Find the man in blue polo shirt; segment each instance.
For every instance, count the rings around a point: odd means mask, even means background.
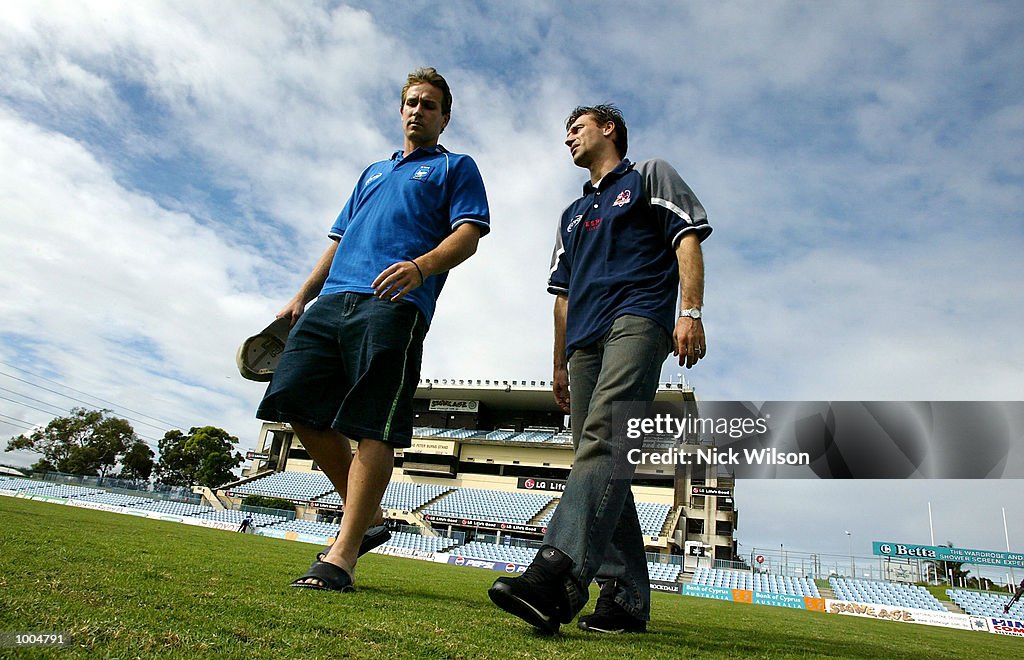
[[[689,369],[705,355],[706,346],[701,317],[704,274],[700,242],[711,233],[703,207],[673,168],[662,159],[633,163],[625,159],[628,132],[621,114],[614,106],[577,107],[567,120],[567,144],[575,164],[591,172],[582,197],[565,209],[559,227],[547,289],[555,295],[554,314],[555,336],[553,390],[557,404],[570,415],[575,453],[573,467],[536,559],[520,578],[498,578],[488,593],[496,605],[548,634],[574,619],[588,599],[588,585],[595,577],[602,586],[594,614],[579,618],[580,629],[593,632],[644,632],[650,613],[650,591],[643,538],[629,483],[634,467],[629,465],[624,434],[612,432],[612,403],[653,401],[662,365],[670,350]]]
[[[432,67],[411,72],[400,97],[405,149],[366,168],[329,233],[331,241],[298,293],[277,315],[293,323],[286,346],[257,414],[260,419],[290,423],[306,450],[333,483],[345,506],[337,539],[292,586],[350,592],[357,558],[388,539],[379,504],[394,468],[394,448],[410,447],[413,421],[412,400],[419,378],[423,342],[448,271],[476,253],[478,239],[489,232],[489,211],[482,179],[475,163],[468,155],[449,153],[437,141],[450,119],[452,96],[447,83]],[[359,442],[354,455],[348,439]]]

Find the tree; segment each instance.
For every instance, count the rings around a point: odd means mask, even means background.
[[[169,431],[159,442],[160,459],[157,469],[160,482],[170,485],[201,485],[215,487],[234,479],[232,470],[242,463],[243,457],[237,452],[232,453],[238,439],[218,427],[192,427],[187,435],[178,430]]]
[[[964,578],[966,580],[970,572],[969,570],[963,570],[963,562],[959,562],[938,560],[932,560],[924,562],[931,567],[929,572],[934,572],[940,581],[950,581],[950,572],[952,572],[952,579],[951,586],[958,586]],[[939,546],[951,548],[955,547],[951,541],[946,541],[948,542]]]
[[[155,468],[154,453],[150,447],[138,439],[126,452],[121,461],[122,465],[121,478],[147,481]]]
[[[53,470],[73,474],[103,477],[111,470],[131,444],[139,441],[128,421],[110,416],[107,410],[87,410],[83,408],[74,408],[69,416],[53,418],[44,429],[38,429],[28,436],[23,435],[10,439],[6,450],[28,450],[41,454],[42,458],[32,467],[36,470]]]

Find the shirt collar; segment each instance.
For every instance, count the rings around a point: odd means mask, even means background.
[[[448,153],[447,149],[439,144],[429,146],[427,147],[419,147],[412,152],[408,157],[403,157],[403,150],[398,150],[391,155],[391,160],[399,161],[413,158],[428,154]]]
[[[632,167],[632,163],[625,158],[619,163],[598,182],[598,187],[606,187],[612,181],[616,180],[628,171]],[[584,183],[583,189],[585,196],[594,192],[598,189],[589,180]]]

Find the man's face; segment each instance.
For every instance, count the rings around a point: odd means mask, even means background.
[[[417,146],[430,146],[436,144],[439,136],[447,124],[450,117],[442,114],[443,91],[428,83],[418,83],[408,88],[401,112],[406,139],[411,143]]]
[[[609,122],[604,127],[600,126],[591,114],[582,114],[568,128],[565,144],[569,147],[574,163],[580,167],[587,168],[596,157],[600,153],[610,145],[614,147],[610,137],[615,126]]]

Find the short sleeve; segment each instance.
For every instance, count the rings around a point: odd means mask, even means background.
[[[471,157],[465,156],[455,160],[447,178],[450,194],[450,220],[452,230],[467,221],[479,227],[481,237],[490,232],[490,220],[489,209],[482,177],[476,164]]]
[[[547,288],[548,292],[557,295],[567,295],[569,286],[570,274],[570,261],[565,251],[560,222],[556,229],[556,236],[554,249],[552,254]]]
[[[711,234],[713,228],[709,225],[705,210],[693,192],[676,171],[668,162],[658,159],[639,162],[634,168],[642,175],[646,195],[653,213],[663,225],[666,239],[669,245],[675,247],[684,235],[689,232],[695,232],[701,242]]]

